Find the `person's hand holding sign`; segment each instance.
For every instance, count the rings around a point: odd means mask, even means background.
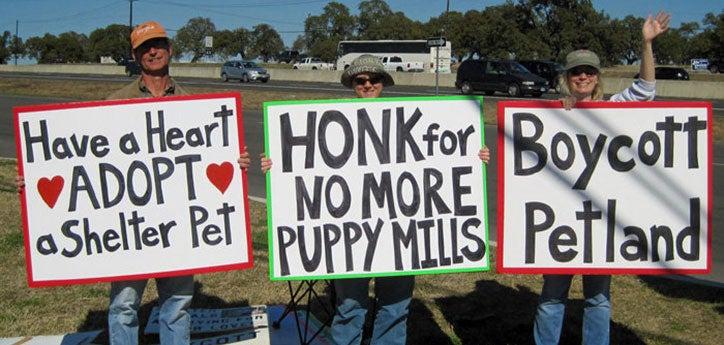
[[[18,193],[22,193],[24,189],[25,185],[24,176],[19,175],[17,176],[16,177],[16,185]]]
[[[271,159],[267,158],[264,153],[261,153],[260,155],[261,169],[264,174],[270,170],[272,165],[272,163]]]
[[[487,146],[483,146],[479,151],[478,156],[481,161],[486,164],[488,164],[490,159],[490,151],[488,147]]]
[[[250,165],[251,159],[246,147],[245,145],[242,152],[237,160],[237,162],[239,165],[240,169],[247,169]]]

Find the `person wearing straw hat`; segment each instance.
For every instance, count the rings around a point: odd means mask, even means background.
[[[374,318],[374,324],[370,344],[406,344],[407,322],[415,281],[415,276],[396,276],[394,277],[375,277],[375,291],[377,312]],[[331,336],[334,343],[339,345],[360,344],[362,340],[364,323],[370,305],[368,295],[370,278],[352,278],[350,279],[338,279],[333,282],[336,294],[336,308],[331,327]],[[365,54],[355,59],[347,69],[341,75],[341,83],[346,87],[353,89],[358,98],[373,98],[380,97],[382,91],[386,87],[395,85],[393,79],[376,56]],[[261,158],[262,173],[266,173],[271,167],[272,161],[262,153]],[[482,148],[479,154],[480,159],[487,163],[490,157],[488,148]]]
[[[566,57],[565,74],[561,77],[562,93],[569,95],[561,100],[565,108],[570,110],[577,102],[599,101],[603,100],[603,85],[600,77],[601,73],[600,59],[593,51],[583,49],[570,52]],[[573,275],[544,275],[544,283],[534,321],[533,335],[536,344],[558,344],[563,322],[566,301]],[[582,332],[582,344],[608,344],[611,312],[610,293],[611,275],[583,275],[583,291],[585,299]],[[640,66],[640,78],[634,81],[630,87],[610,97],[609,101],[619,102],[624,101],[646,101],[653,100],[655,95],[655,79],[652,43],[655,38],[667,30],[671,15],[659,12],[656,17],[649,16],[642,27],[643,42]]]
[[[415,276],[401,276],[397,277],[375,277],[375,293],[378,309],[374,319],[374,327],[370,344],[406,344],[406,331],[409,308],[414,288]],[[336,294],[336,309],[331,328],[331,336],[334,343],[338,345],[360,344],[362,340],[363,328],[370,303],[368,296],[370,278],[353,278],[351,279],[338,279],[333,282]],[[341,83],[346,87],[353,89],[358,98],[378,98],[385,87],[394,86],[394,80],[376,56],[365,54],[355,59],[341,75]],[[266,173],[271,167],[273,161],[261,154],[261,172]]]

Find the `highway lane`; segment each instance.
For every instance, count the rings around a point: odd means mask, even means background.
[[[707,283],[724,287],[724,231],[717,231],[724,221],[724,203],[715,203],[724,196],[724,185],[721,181],[724,176],[724,143],[719,142],[714,145],[713,155],[714,167],[714,181],[713,192],[715,201],[713,207],[713,269],[711,274],[706,276],[696,276],[688,279],[700,279]],[[249,194],[254,200],[265,200],[265,181],[258,164],[258,154],[263,151],[264,136],[262,112],[257,110],[245,110],[243,114],[246,142],[250,153],[253,157],[252,167],[248,170]],[[68,99],[15,96],[0,95],[0,157],[15,157],[15,147],[12,114],[12,107],[20,105],[52,103],[73,101]],[[491,241],[496,241],[497,189],[497,164],[493,159],[487,169],[487,184],[489,199],[489,221],[490,237]],[[493,157],[496,157],[497,149],[497,132],[495,126],[486,126],[485,130],[486,142],[491,149]],[[344,90],[348,96],[350,90]]]
[[[224,82],[219,79],[191,78],[176,78],[184,85],[215,88],[229,88],[267,90],[282,92],[293,91],[311,91],[339,93],[341,98],[350,96],[349,90],[337,83],[303,82],[271,80],[267,83],[254,82],[250,83]],[[83,75],[61,74],[12,73],[2,72],[0,77],[17,77],[43,79],[89,81],[106,81],[124,83],[130,82],[133,78],[122,75]],[[411,96],[427,96],[436,94],[434,86],[410,86],[396,85],[385,90],[385,95],[402,97]],[[517,100],[522,99],[531,100],[539,98],[526,97],[514,98],[497,93],[492,96],[485,96],[485,99],[497,101],[504,100]],[[715,116],[724,116],[724,100],[709,100],[712,104]],[[449,87],[439,87],[439,95],[460,95],[459,90]],[[557,99],[560,95],[553,93],[546,93],[540,99],[550,100]],[[701,101],[697,99],[669,98],[656,98],[660,101],[688,100]]]

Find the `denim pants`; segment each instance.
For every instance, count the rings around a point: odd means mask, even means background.
[[[371,344],[406,344],[406,330],[410,304],[414,288],[415,276],[404,276],[402,277],[381,277],[375,278],[375,295],[378,302],[378,310],[375,318]],[[331,335],[334,343],[338,345],[360,344],[366,315],[369,307],[369,299],[368,295],[370,278],[358,278],[356,279],[340,279],[334,281],[337,299],[337,305],[331,328]]]
[[[537,309],[534,326],[534,338],[536,344],[558,344],[563,323],[565,306],[573,275],[544,275],[544,284]],[[585,302],[584,308],[582,341],[584,345],[609,344],[609,332],[611,311],[610,296],[611,275],[585,275],[582,277]]]
[[[161,345],[172,344],[190,344],[190,316],[187,310],[191,303],[194,286],[193,276],[179,276],[181,277],[156,278],[160,309],[159,314],[160,340]],[[108,320],[110,344],[115,345],[138,344],[138,335],[139,327],[137,314],[148,279],[147,280],[129,281],[112,282]]]

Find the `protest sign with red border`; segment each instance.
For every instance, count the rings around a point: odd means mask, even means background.
[[[251,268],[253,264],[248,207],[246,172],[239,169],[236,160],[244,148],[241,97],[238,93],[211,94],[14,107],[15,132],[19,175],[24,177],[26,185],[20,196],[28,281],[31,287],[78,284],[172,276]]]

